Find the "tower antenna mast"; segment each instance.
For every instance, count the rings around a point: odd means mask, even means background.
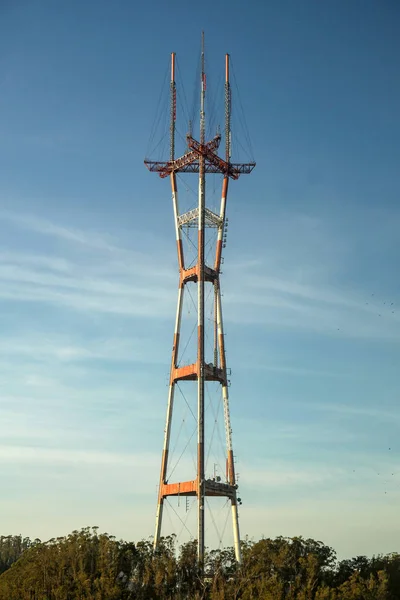
[[[175,76],[175,53],[171,54],[170,111],[170,156],[168,161],[158,161],[144,160],[149,171],[158,173],[161,178],[169,177],[171,184],[179,273],[178,298],[172,354],[166,419],[159,485],[154,544],[154,549],[158,548],[161,535],[164,504],[168,497],[192,496],[197,498],[197,528],[198,558],[200,565],[204,565],[205,539],[205,502],[207,497],[226,497],[231,503],[235,556],[237,561],[241,562],[240,538],[239,531],[237,487],[235,473],[229,405],[228,384],[220,283],[222,250],[225,245],[226,219],[226,207],[229,179],[237,180],[241,174],[250,174],[256,163],[231,163],[231,93],[229,77],[230,57],[226,53],[225,60],[225,160],[217,154],[221,139],[220,133],[206,143],[205,130],[205,104],[206,86],[204,36],[203,31],[201,45],[200,128],[200,142],[192,136],[191,125],[186,138],[187,150],[181,157],[175,158],[176,91]],[[197,473],[191,480],[169,483],[167,477],[175,387],[179,381],[197,381]],[[219,478],[205,479],[205,384],[208,380],[220,383],[224,415],[226,442],[226,482]],[[197,284],[197,346],[196,361],[189,365],[180,365],[179,348],[184,291],[188,283]],[[195,173],[199,174],[197,207],[185,213],[179,213],[177,178],[177,173]],[[205,287],[208,283],[214,287],[214,344],[213,363],[206,363],[205,355]],[[219,173],[223,175],[220,209],[219,214],[213,212],[206,205],[206,174]],[[181,232],[184,227],[197,227],[197,262],[193,267],[186,268]],[[206,264],[205,255],[205,232],[207,228],[217,229],[217,237],[212,265]]]
[[[205,249],[205,156],[201,152],[199,156],[199,183],[198,206],[198,309],[198,339],[197,362],[198,384],[198,413],[197,417],[198,423],[197,474],[198,498],[198,556],[201,563],[204,559],[204,533],[205,489],[204,448],[204,393],[205,389],[204,380],[204,368],[205,364],[204,353],[204,285],[205,266],[204,261]],[[204,32],[202,32],[201,55],[201,88],[200,111],[200,144],[204,147],[205,139],[205,93],[206,89],[204,43]]]

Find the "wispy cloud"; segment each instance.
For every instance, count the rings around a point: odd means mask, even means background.
[[[397,283],[387,277],[387,270],[394,269],[399,257],[397,238],[392,227],[388,228],[388,223],[397,217],[387,214],[369,218],[369,223],[374,229],[374,239],[384,237],[386,252],[381,270],[377,273],[370,258],[370,228],[351,229],[343,226],[343,216],[321,217],[292,213],[276,212],[253,224],[251,244],[240,249],[246,258],[226,261],[223,284],[225,309],[228,318],[238,323],[257,324],[277,329],[285,329],[293,332],[306,332],[332,336],[344,339],[354,338],[398,341],[400,337],[400,294]],[[359,215],[360,222],[368,218],[365,213]],[[378,257],[379,247],[375,251]]]
[[[36,447],[0,445],[0,456],[3,462],[32,463],[43,463],[55,465],[65,464],[82,465],[90,464],[99,465],[119,465],[129,467],[139,467],[144,470],[149,468],[156,469],[159,465],[159,457],[155,455],[146,455],[146,453],[135,454],[125,453],[127,454],[93,451],[50,448],[40,448]]]
[[[20,214],[7,211],[0,211],[0,219],[10,223],[20,228],[35,232],[41,234],[63,239],[69,242],[77,243],[90,248],[109,251],[120,251],[121,249],[113,243],[110,235],[106,234],[100,234],[88,231],[84,231],[74,228],[70,228],[58,225],[48,220],[27,214]]]
[[[320,403],[311,403],[307,405],[310,408],[318,411],[350,416],[360,416],[392,422],[400,420],[400,411],[387,409],[381,406],[374,407],[351,405],[339,403],[322,402]]]
[[[78,339],[78,333],[73,336],[49,334],[25,331],[24,335],[4,336],[0,342],[0,355],[7,359],[20,359],[24,361],[33,359],[36,363],[40,362],[55,365],[55,363],[75,363],[99,359],[108,361],[112,363],[118,361],[154,364],[158,362],[164,365],[167,361],[164,356],[160,356],[154,347],[151,336],[132,334],[128,336],[97,338],[93,340],[87,339]]]
[[[227,313],[232,320],[248,323],[258,323],[277,328],[281,327],[296,330],[354,338],[367,338],[400,340],[400,312],[395,301],[378,301],[360,290],[346,289],[339,285],[333,288],[322,281],[305,284],[299,283],[289,278],[276,277],[265,275],[268,271],[266,265],[260,265],[256,268],[249,268],[243,277],[240,291],[225,294]],[[228,277],[234,276],[227,269]]]
[[[261,371],[266,371],[295,376],[308,377],[332,377],[334,378],[351,377],[351,375],[347,373],[336,371],[328,371],[316,369],[298,367],[294,366],[277,365],[259,362],[253,362],[249,363],[245,363],[241,366],[247,369]]]
[[[66,242],[66,248],[56,249],[57,254],[53,256],[30,251],[20,252],[0,251],[0,298],[22,302],[46,303],[82,311],[92,311],[134,316],[150,316],[154,318],[160,318],[173,311],[173,293],[176,283],[176,276],[172,270],[160,269],[155,256],[122,247],[108,235],[68,228],[34,217],[2,212],[0,217],[19,229],[23,228],[37,233],[43,236],[51,236]]]
[[[156,250],[151,254],[124,247],[109,234],[70,228],[28,215],[20,215],[2,211],[0,219],[18,228],[63,241],[67,245],[52,256],[30,251],[24,252],[0,251],[0,298],[22,302],[48,303],[74,310],[154,318],[169,318],[174,313],[176,276],[174,268],[160,269]],[[225,295],[224,299],[227,318],[236,322],[263,324],[270,327],[332,335],[343,338],[385,339],[398,341],[400,337],[400,315],[395,302],[384,304],[369,293],[342,284],[338,279],[337,285],[328,284],[318,256],[313,262],[307,250],[302,251],[308,262],[301,264],[301,250],[298,259],[288,259],[282,263],[283,248],[279,261],[248,258],[226,267]],[[318,224],[313,222],[308,227],[319,240]],[[241,273],[241,285],[238,289],[236,274],[239,269]],[[300,248],[307,247],[307,240],[301,239]],[[285,254],[292,254],[290,247]]]
[[[260,468],[256,469],[248,464],[241,467],[243,474],[239,482],[247,488],[260,490],[261,489],[288,487],[303,487],[311,485],[323,484],[329,481],[337,481],[343,478],[344,473],[343,469],[336,467],[328,469],[319,467],[314,465],[306,467],[290,464],[284,464],[281,462],[274,465],[268,465],[264,468]]]

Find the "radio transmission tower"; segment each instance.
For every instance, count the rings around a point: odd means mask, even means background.
[[[161,178],[169,178],[171,183],[179,272],[178,300],[172,354],[166,422],[159,486],[154,545],[157,550],[161,535],[164,503],[170,497],[197,497],[197,542],[199,563],[203,563],[205,544],[205,503],[208,497],[224,497],[231,504],[235,555],[237,562],[241,561],[240,539],[238,517],[238,503],[228,396],[228,385],[220,285],[221,257],[225,239],[226,207],[229,179],[237,180],[241,174],[250,174],[256,163],[231,163],[231,109],[230,58],[226,53],[225,60],[225,157],[221,158],[217,153],[221,140],[219,131],[211,140],[206,141],[205,114],[206,81],[204,53],[204,35],[202,33],[200,99],[200,140],[192,138],[191,123],[186,138],[187,149],[179,158],[175,158],[176,106],[175,53],[171,54],[170,111],[170,155],[168,161],[144,161],[149,171],[158,173]],[[194,382],[197,387],[197,412],[196,419],[197,441],[197,472],[191,480],[170,483],[167,478],[174,405],[174,394],[178,383],[184,381]],[[220,400],[223,410],[226,440],[226,476],[223,482],[220,477],[205,478],[205,445],[209,432],[205,431],[205,382],[211,381],[220,383]],[[182,320],[182,311],[184,292],[189,282],[197,284],[197,348],[195,363],[181,366],[178,355]],[[195,173],[199,175],[197,207],[180,215],[178,204],[177,173]],[[212,286],[214,308],[213,321],[213,362],[206,362],[205,351],[205,286]],[[223,175],[219,215],[206,206],[206,175],[218,173]],[[197,228],[196,261],[193,266],[186,266],[181,233],[185,227]],[[206,263],[205,249],[206,230],[214,227],[216,238],[211,265]]]

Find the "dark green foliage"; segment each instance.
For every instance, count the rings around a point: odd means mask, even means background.
[[[24,538],[20,535],[18,536],[0,536],[0,574],[7,570],[9,567],[21,557],[23,552],[34,545],[41,542],[38,540],[32,541],[28,538]]]
[[[236,565],[232,548],[212,551],[207,555],[204,578],[198,568],[195,542],[190,542],[177,549],[175,536],[164,538],[157,553],[153,552],[151,541],[129,542],[119,541],[107,534],[99,534],[96,528],[86,528],[79,531],[73,531],[69,536],[50,540],[45,543],[10,536],[0,538],[0,600],[239,600],[400,600],[400,555],[396,554],[369,558],[362,556],[337,563],[334,550],[323,543],[299,537],[290,538],[262,539],[257,542],[244,541],[242,545],[243,561],[241,566]]]

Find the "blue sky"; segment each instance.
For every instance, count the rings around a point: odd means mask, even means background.
[[[253,174],[231,185],[228,210],[230,226],[223,273],[224,307],[229,365],[232,369],[231,409],[242,500],[241,531],[249,536],[300,535],[318,538],[335,547],[341,555],[399,551],[400,449],[398,442],[399,415],[400,304],[398,231],[400,226],[398,160],[400,148],[399,2],[352,1],[204,2],[204,16],[188,3],[80,2],[73,0],[61,6],[47,0],[33,3],[21,0],[0,3],[0,412],[1,534],[17,533],[46,539],[92,523],[124,539],[152,535],[175,308],[177,275],[170,187],[142,166],[171,50],[176,52],[187,95],[191,99],[199,52],[200,30],[205,28],[210,91],[223,69],[225,51],[231,54],[257,165]]]

